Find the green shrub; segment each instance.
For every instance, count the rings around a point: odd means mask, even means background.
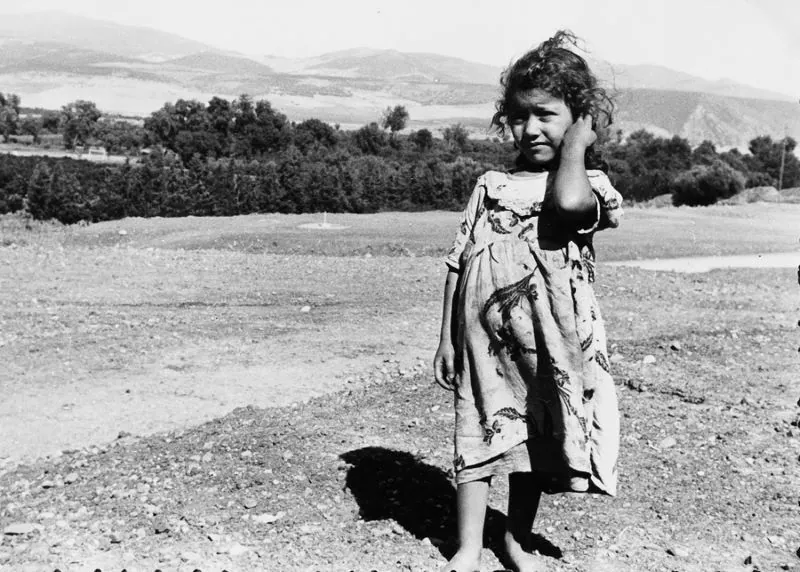
[[[671,182],[673,205],[678,206],[684,205],[693,206],[711,205],[721,199],[730,197],[744,189],[744,176],[722,161],[715,161],[709,165],[696,165],[689,170],[679,174]]]
[[[748,175],[746,181],[746,187],[748,188],[768,186],[774,186],[777,184],[775,179],[774,179],[766,173],[762,172],[755,172]]]

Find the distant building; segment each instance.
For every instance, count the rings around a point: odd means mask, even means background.
[[[91,146],[82,154],[82,158],[92,161],[104,161],[108,159],[108,153],[105,147],[97,146]]]

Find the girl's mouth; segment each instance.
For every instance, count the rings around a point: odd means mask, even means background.
[[[528,143],[525,147],[530,150],[537,150],[550,147],[547,143],[541,142],[537,142],[539,143]]]

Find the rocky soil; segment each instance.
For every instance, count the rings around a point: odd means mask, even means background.
[[[426,360],[401,365],[391,358],[352,377],[344,389],[296,405],[273,408],[246,407],[195,427],[142,437],[123,433],[109,445],[66,451],[56,457],[0,469],[0,571],[101,571],[342,570],[435,570],[454,551],[454,492],[450,470],[453,413],[449,395],[434,385]],[[531,540],[548,571],[737,571],[800,570],[800,381],[797,375],[800,334],[796,276],[787,270],[730,270],[701,275],[681,275],[617,268],[605,270],[597,289],[612,338],[612,358],[623,422],[620,492],[616,499],[586,495],[555,495],[544,497]],[[503,526],[505,485],[499,482],[492,493],[483,570],[503,570],[499,539]]]
[[[435,255],[448,240],[456,213],[386,213],[347,219],[348,228],[335,236],[297,229],[316,218],[287,216],[117,221],[83,229],[0,223],[0,571],[190,571],[436,570],[454,550],[454,490],[451,477],[452,398],[433,384],[429,365],[438,326],[443,265]],[[555,495],[544,498],[531,540],[545,569],[557,571],[800,571],[800,301],[795,270],[719,270],[694,276],[601,265],[597,290],[608,327],[623,424],[619,497]],[[624,230],[597,237],[600,260],[787,251],[796,247],[799,210],[793,205],[756,205],[702,209],[629,209]],[[505,483],[497,483],[492,494],[482,570],[503,570],[499,540],[505,512]]]

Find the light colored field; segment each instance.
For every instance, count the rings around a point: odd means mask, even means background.
[[[67,102],[82,98],[94,101],[102,111],[146,116],[162,107],[165,102],[173,102],[180,98],[208,102],[214,95],[231,99],[239,96],[239,79],[228,94],[222,85],[212,93],[201,89],[174,84],[120,76],[100,76],[76,78],[67,74],[58,75],[29,72],[22,74],[0,74],[0,81],[9,86],[8,90],[19,94],[26,105],[51,109],[58,109]],[[424,125],[464,117],[488,120],[493,114],[492,102],[480,105],[423,105],[387,92],[358,89],[349,89],[349,96],[285,94],[279,91],[274,93],[250,93],[256,99],[267,98],[272,105],[294,121],[315,117],[324,117],[327,121],[352,122],[362,125],[370,121],[378,121],[386,106],[405,105],[414,119]]]
[[[72,74],[60,74],[32,72],[20,74],[0,74],[0,82],[8,86],[8,90],[20,95],[25,106],[59,109],[67,103],[79,99],[87,99],[95,102],[101,110],[107,113],[115,113],[148,115],[162,107],[165,102],[173,102],[180,98],[195,99],[206,102],[216,95],[199,90],[181,87],[177,85],[126,77],[104,76],[80,77],[78,82]]]
[[[238,217],[159,219],[128,219],[93,225],[65,235],[66,243],[87,246],[95,245],[198,250],[208,249],[266,253],[342,256],[373,254],[428,256],[443,256],[451,244],[460,215],[454,212],[435,211],[415,213],[396,212],[368,215],[346,214],[327,214],[327,223],[349,227],[342,230],[313,230],[301,226],[321,222],[324,214],[296,215],[251,215]],[[628,207],[620,229],[598,232],[595,241],[599,260],[621,260],[723,255],[794,251],[800,249],[800,204],[753,203],[748,205],[649,209]]]

